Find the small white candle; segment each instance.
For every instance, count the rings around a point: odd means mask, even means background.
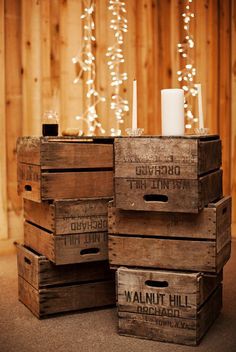
[[[132,129],[137,129],[137,82],[135,79],[133,82],[133,93],[132,110]]]
[[[162,89],[161,92],[161,107],[162,115],[161,113],[162,121],[162,136],[171,136],[184,135],[185,128],[184,117],[184,91],[181,89]]]
[[[197,87],[198,93],[198,107],[199,123],[199,128],[204,128],[204,123],[203,112],[202,101],[202,97],[201,84],[196,84],[195,86]]]

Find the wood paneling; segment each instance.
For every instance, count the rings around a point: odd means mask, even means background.
[[[82,24],[80,17],[82,10],[82,0],[0,0],[0,61],[2,73],[0,79],[1,136],[0,140],[1,156],[0,162],[1,190],[0,206],[1,238],[18,238],[22,231],[21,201],[16,194],[16,163],[15,140],[20,135],[39,135],[41,127],[41,116],[47,109],[56,109],[60,114],[62,128],[78,126],[74,116],[83,112],[85,104],[83,82],[73,85],[76,69],[71,60],[81,48]],[[124,49],[125,61],[124,68],[128,73],[129,79],[123,87],[123,94],[129,99],[130,109],[123,126],[123,131],[131,125],[132,99],[132,81],[135,77],[138,82],[138,125],[145,128],[146,134],[159,134],[161,129],[160,89],[179,86],[176,73],[182,63],[175,47],[183,37],[183,24],[181,14],[185,4],[184,0],[127,0],[127,14],[129,30],[124,37]],[[236,27],[235,0],[193,0],[193,7],[195,15],[191,29],[195,39],[194,57],[197,70],[197,81],[202,84],[204,113],[206,126],[210,128],[210,133],[220,133],[223,144],[224,194],[233,194],[233,218],[236,222],[236,156],[235,152],[236,142],[235,100],[236,88]],[[109,26],[111,15],[107,0],[96,0],[95,20],[97,41],[93,49],[96,56],[97,73],[96,82],[98,91],[107,98],[106,102],[98,104],[98,115],[108,135],[111,127],[116,127],[114,123],[114,113],[109,109],[112,92],[105,53],[114,40],[113,33]]]

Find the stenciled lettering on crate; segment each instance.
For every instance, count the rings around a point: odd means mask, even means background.
[[[113,197],[113,138],[107,138],[98,137],[84,138],[62,137],[20,137],[17,142],[18,178],[18,191],[24,198],[40,202],[44,200],[61,199],[89,198],[98,197]]]
[[[73,234],[59,235],[55,236],[51,233],[25,220],[24,227],[24,241],[25,245],[48,258],[50,260],[57,265],[69,264],[96,261],[108,260],[108,247],[107,232]]]
[[[118,309],[119,327],[119,333],[123,335],[133,336],[162,341],[193,345],[197,344],[218,315],[222,305],[222,290],[221,286],[222,276],[222,272],[218,274],[212,275],[200,273],[185,273],[165,271],[137,269],[130,269],[122,267],[118,269],[117,276]]]
[[[115,304],[115,285],[114,274],[109,268],[108,262],[106,261],[56,266],[45,257],[34,252],[24,246],[18,245],[17,250],[19,293],[19,300],[23,303],[39,318],[47,317],[52,314],[67,312],[84,309],[110,306]]]
[[[56,264],[69,264],[90,261],[108,260],[107,218],[107,204],[110,198],[94,199],[70,200],[65,200],[61,201],[55,200],[51,203],[45,201],[41,203],[35,202],[24,198],[24,209],[25,225],[24,240],[26,245],[45,256]]]
[[[198,136],[168,137],[154,137],[125,138],[123,137],[115,139],[114,147],[115,163],[115,207],[128,210],[142,210],[186,212],[197,212],[210,202],[214,201],[222,196],[222,173],[220,169],[221,163],[221,142],[218,136],[196,137]]]
[[[71,200],[59,201],[55,199],[52,203],[46,202],[40,203],[24,199],[24,218],[28,221],[44,228],[49,231],[53,232],[54,236],[59,235],[78,233],[100,232],[107,231],[108,227],[107,222],[107,207],[108,201],[112,198],[92,198],[94,199]]]

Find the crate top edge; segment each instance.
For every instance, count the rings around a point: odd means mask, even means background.
[[[104,142],[112,144],[114,139],[114,137],[108,136],[83,136],[79,137],[75,136],[21,136],[23,137],[18,137],[18,142],[21,141],[31,141],[29,140],[36,141],[40,141],[41,143],[54,142],[96,142],[96,141],[101,143]]]
[[[153,138],[164,139],[188,139],[186,140],[191,139],[203,141],[207,141],[216,140],[220,139],[220,136],[216,134],[211,134],[213,135],[189,135],[171,136],[153,135],[144,135],[135,137],[131,136],[118,136],[114,138],[115,141],[121,139],[125,138],[126,139],[143,139],[148,138],[155,139]]]
[[[129,267],[121,266],[117,268],[117,272],[118,274],[123,271],[132,273],[133,272],[151,273],[152,272],[162,274],[172,275],[176,275],[180,277],[187,276],[195,277],[196,279],[201,276],[206,274],[200,271],[195,272],[187,271],[181,271],[162,269],[151,268],[135,267]]]

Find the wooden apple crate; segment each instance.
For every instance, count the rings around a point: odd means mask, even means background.
[[[71,199],[97,197],[113,197],[113,138],[94,137],[88,138],[62,137],[20,137],[17,142],[18,172],[18,193],[25,198],[37,201],[57,199]]]
[[[183,344],[188,345],[197,345],[203,336],[219,314],[222,306],[222,289],[221,285],[222,277],[222,272],[218,274],[211,274],[179,272],[152,270],[131,269],[120,267],[117,272],[118,315],[119,323],[119,333],[123,335],[143,338],[153,340]]]
[[[18,245],[17,249],[19,292],[19,300],[23,303],[39,318],[46,317],[53,314],[85,309],[90,308],[104,307],[115,304],[115,284],[114,275],[109,268],[108,261],[57,266],[50,262],[47,258],[32,251],[23,246]]]
[[[24,230],[24,244],[41,254],[46,256],[50,260],[58,265],[94,261],[108,260],[107,219],[107,204],[109,199],[102,199],[93,199],[54,201],[51,203],[47,202],[39,203],[25,199],[24,202],[24,215],[25,219]]]
[[[214,203],[211,203],[198,214],[131,211],[126,211],[114,208],[110,202],[109,209],[109,237],[108,241],[109,253],[109,259],[111,267],[126,266],[149,267],[165,269],[198,271],[209,272],[219,272],[230,257],[231,249],[231,197],[226,197]]]
[[[151,137],[125,137],[115,138],[114,145],[115,177],[114,187],[115,199],[115,204],[116,208],[128,210],[135,210],[197,213],[209,203],[219,199],[222,195],[222,171],[220,170],[221,162],[221,142],[218,136],[211,135],[209,136],[193,136],[171,137],[149,136]]]

